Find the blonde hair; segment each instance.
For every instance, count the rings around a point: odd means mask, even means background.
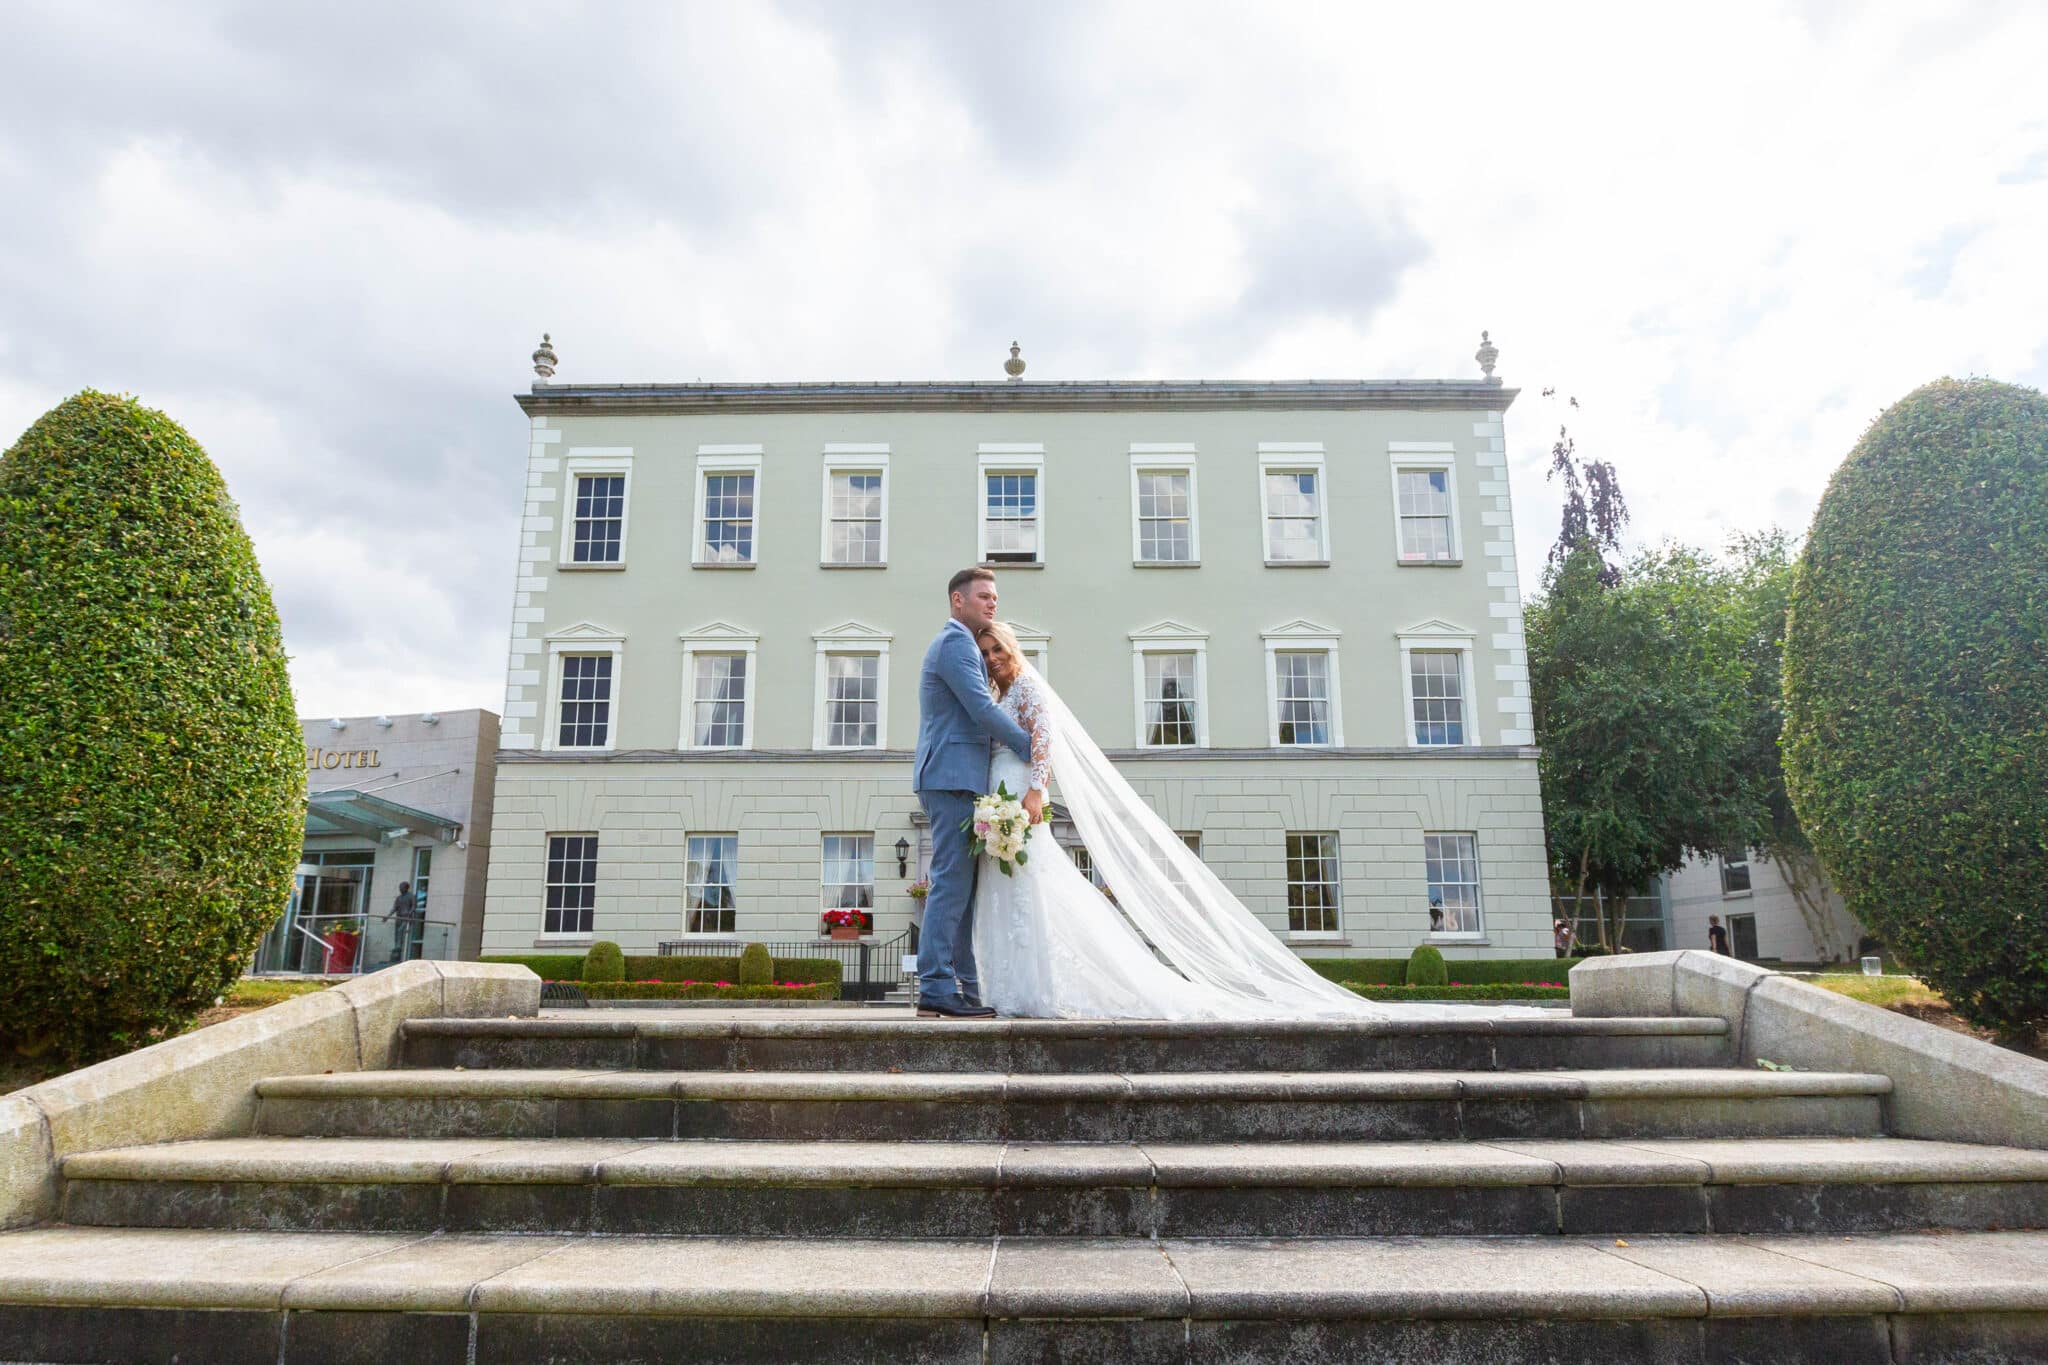
[[[1026,662],[1021,645],[1013,629],[1004,622],[994,621],[976,631],[977,644],[984,637],[993,637],[1016,664],[1020,674]],[[998,695],[1004,689],[997,687]],[[995,685],[992,678],[990,684]]]

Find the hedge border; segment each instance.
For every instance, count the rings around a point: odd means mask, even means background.
[[[626,955],[624,976],[627,981],[670,981],[737,980],[739,957]],[[482,962],[526,966],[544,980],[581,984],[584,956],[579,954],[555,955],[490,955],[477,959]],[[807,984],[829,984],[837,988],[842,981],[842,963],[832,958],[777,958],[772,959],[773,976],[776,981],[798,981]]]
[[[714,982],[680,981],[668,982],[625,981],[600,983],[576,983],[588,1000],[649,1000],[672,999],[701,1000],[835,1000],[839,998],[838,982],[822,982],[789,987],[776,985],[760,986],[720,985]]]
[[[1445,958],[1450,979],[1466,985],[1523,984],[1565,979],[1565,974],[1587,958],[1546,958],[1468,959]],[[1407,958],[1304,958],[1304,963],[1327,979],[1346,984],[1405,986]]]
[[[1528,983],[1462,984],[1438,986],[1377,985],[1345,982],[1346,988],[1369,1000],[1392,1002],[1463,1001],[1570,1001],[1570,989],[1565,986],[1547,986]]]

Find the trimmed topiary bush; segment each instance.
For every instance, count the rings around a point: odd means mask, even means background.
[[[1409,986],[1442,986],[1448,984],[1449,976],[1445,961],[1437,948],[1426,944],[1419,946],[1411,953],[1405,975],[1405,984]]]
[[[773,961],[766,947],[758,943],[749,943],[744,948],[739,959],[736,980],[738,984],[745,986],[760,986],[770,984],[773,980]]]
[[[1796,570],[1784,656],[1786,781],[1797,815],[1849,909],[1972,1023],[2013,1034],[2048,1025],[2048,919],[2041,900],[2048,877],[2048,445],[2048,399],[2037,391],[1993,382],[1944,380],[1917,390],[1878,417],[1831,479]]]
[[[0,940],[0,1034],[18,1050],[82,1063],[125,1051],[183,1027],[241,975],[265,930],[287,907],[304,828],[304,753],[275,606],[225,483],[201,447],[170,418],[131,401],[87,390],[44,414],[0,459]]]
[[[618,982],[625,978],[625,957],[619,945],[610,941],[599,941],[592,944],[584,960],[581,980],[588,982]]]

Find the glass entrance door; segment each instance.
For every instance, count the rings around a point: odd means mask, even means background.
[[[255,969],[259,973],[329,974],[359,971],[370,874],[369,855],[331,855],[298,865],[287,911],[260,944]],[[328,861],[339,857],[350,857],[353,862]]]

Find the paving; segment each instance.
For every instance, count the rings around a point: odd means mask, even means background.
[[[1739,1070],[1721,1020],[1479,1016],[1447,1023],[1223,1026],[1058,1021],[934,1022],[862,1010],[575,1011],[537,1019],[411,1020],[393,1069],[259,1079],[243,1135],[95,1151],[65,1158],[58,1222],[0,1235],[0,1361],[810,1361],[1330,1361],[1975,1362],[2048,1360],[2048,1151],[1889,1135],[1890,1078],[1879,1073]]]

